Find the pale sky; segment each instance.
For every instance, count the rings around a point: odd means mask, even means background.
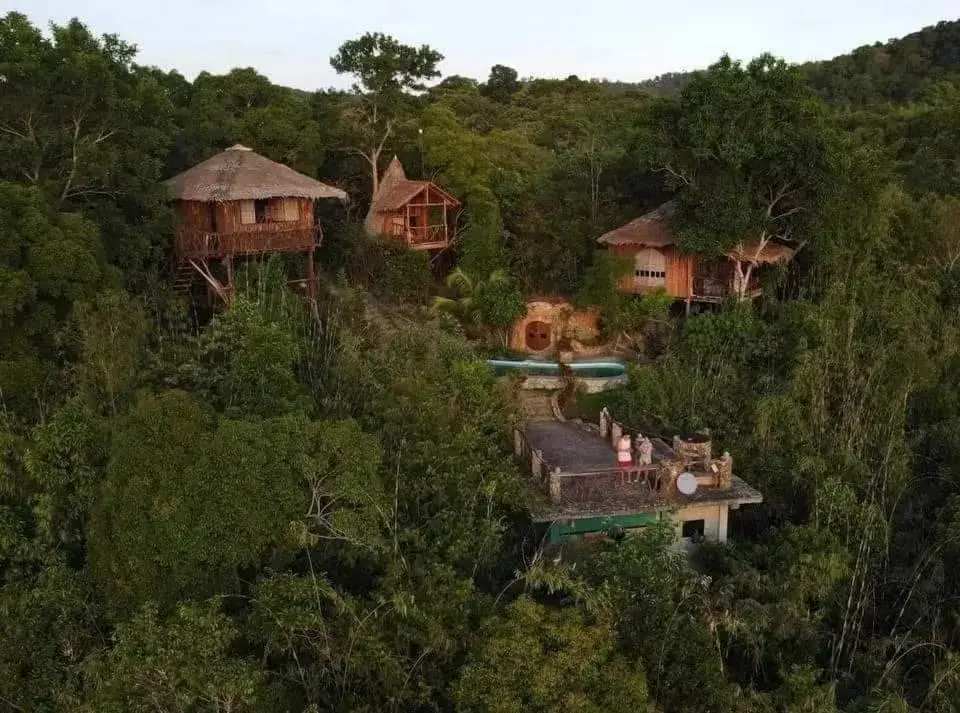
[[[0,15],[14,9],[27,15],[35,24],[62,23],[76,15],[96,33],[112,32],[139,47],[138,63],[178,70],[191,80],[202,70],[220,74],[234,67],[252,66],[276,83],[308,90],[349,84],[332,71],[328,60],[342,42],[369,31],[383,31],[408,44],[429,44],[447,57],[440,67],[445,77],[454,73],[485,80],[492,64],[512,65],[521,76],[601,78],[636,81],[669,72],[703,68],[724,53],[745,60],[767,51],[796,62],[833,57],[864,44],[887,40],[960,15],[959,0],[805,0],[789,3],[761,0],[479,0],[267,0],[0,0]]]

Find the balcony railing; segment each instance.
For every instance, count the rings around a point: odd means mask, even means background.
[[[246,255],[266,253],[305,252],[317,247],[323,239],[319,226],[305,226],[285,227],[275,224],[265,223],[246,230],[228,233],[204,231],[186,230],[179,231],[177,237],[177,251],[182,258],[220,258],[232,255]]]
[[[439,246],[446,245],[449,241],[447,225],[441,224],[426,226],[410,226],[396,225],[392,231],[392,236],[405,241],[410,247]]]

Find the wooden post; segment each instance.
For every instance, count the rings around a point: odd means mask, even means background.
[[[310,250],[307,255],[307,259],[308,263],[307,267],[308,277],[307,290],[308,298],[311,303],[315,302],[315,284],[316,280],[314,258],[314,250]]]
[[[443,227],[444,241],[445,243],[449,242],[448,225],[447,208],[447,204],[445,199],[443,205],[442,214],[443,212]]]
[[[556,502],[560,502],[562,490],[561,487],[561,482],[560,469],[556,468],[550,473],[549,480],[549,492],[551,501]]]
[[[412,243],[412,232],[410,224],[410,205],[408,202],[405,206],[405,238],[407,243],[410,244]]]
[[[227,274],[226,299],[228,306],[232,301],[234,293],[234,276],[232,256],[228,254],[224,260]]]

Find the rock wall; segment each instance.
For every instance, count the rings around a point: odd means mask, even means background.
[[[546,355],[556,352],[565,333],[569,341],[568,347],[575,357],[592,356],[605,352],[605,347],[601,346],[588,347],[581,342],[599,339],[600,334],[599,323],[599,311],[595,309],[577,310],[569,302],[540,300],[528,302],[526,315],[515,323],[511,332],[510,347],[514,351],[537,355]],[[551,340],[541,349],[531,348],[527,342],[527,330],[532,322],[541,322],[549,326]]]

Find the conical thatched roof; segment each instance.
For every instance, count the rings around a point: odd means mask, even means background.
[[[343,190],[327,185],[256,153],[247,147],[237,144],[165,182],[176,200],[212,202],[290,197],[310,198],[314,199],[333,198],[345,201],[350,199]]]
[[[399,210],[425,189],[429,188],[441,196],[448,205],[459,206],[460,202],[446,191],[436,184],[430,181],[408,179],[398,157],[394,156],[380,179],[378,190],[371,203],[365,221],[368,232],[374,233],[380,228],[377,219],[378,214],[390,213]]]
[[[394,156],[381,178],[378,191],[372,203],[371,210],[375,212],[396,210],[404,205],[422,190],[430,185],[430,181],[414,180],[408,179],[398,157]]]

